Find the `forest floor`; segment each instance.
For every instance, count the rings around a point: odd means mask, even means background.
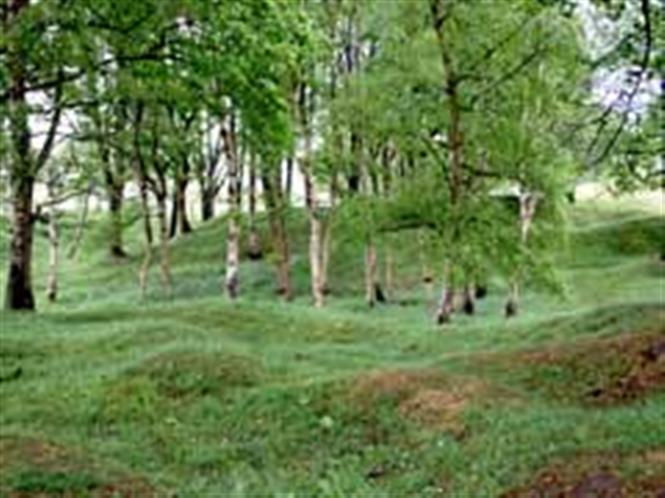
[[[40,312],[0,315],[0,497],[278,496],[621,497],[665,498],[665,264],[657,258],[665,237],[663,213],[636,202],[603,201],[582,203],[571,208],[568,247],[559,256],[565,295],[552,296],[536,288],[526,291],[520,316],[507,321],[500,315],[506,288],[498,278],[490,281],[488,297],[479,302],[476,317],[456,316],[453,324],[442,328],[432,324],[433,297],[423,288],[414,244],[397,243],[397,285],[389,303],[367,311],[361,298],[362,253],[352,237],[335,231],[329,307],[314,311],[307,297],[306,226],[298,216],[292,222],[294,241],[293,275],[298,297],[293,303],[279,303],[272,294],[270,260],[242,263],[242,298],[235,304],[221,296],[219,286],[223,257],[222,221],[214,221],[173,242],[174,298],[163,297],[155,269],[148,299],[141,301],[135,280],[141,245],[136,217],[127,226],[129,260],[111,263],[105,255],[103,222],[92,223],[78,261],[64,261],[59,303],[49,304],[42,298],[46,259],[45,236],[38,234],[36,278]],[[71,235],[71,219],[63,231]]]

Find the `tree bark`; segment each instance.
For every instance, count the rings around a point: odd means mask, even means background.
[[[166,191],[156,195],[157,205],[157,211],[160,239],[160,271],[162,284],[165,292],[168,297],[172,297],[172,279],[170,265],[170,256],[169,237],[166,204]]]
[[[332,213],[333,207],[331,206],[328,218],[323,224],[322,228],[323,232],[323,239],[321,253],[321,288],[324,294],[328,294],[330,291],[328,280],[331,241],[332,237]]]
[[[475,314],[475,289],[473,285],[469,284],[464,286],[463,295],[462,310],[465,314],[470,315]]]
[[[454,281],[450,263],[447,263],[444,272],[444,285],[441,300],[437,311],[437,315],[436,319],[438,324],[444,324],[450,322],[452,314],[454,310],[455,286],[455,282]]]
[[[148,186],[143,178],[139,178],[139,182],[141,206],[143,218],[144,240],[144,255],[142,263],[139,270],[139,285],[141,290],[141,294],[144,299],[147,295],[147,290],[149,271],[152,260],[152,250],[153,236],[150,212],[148,200]]]
[[[389,299],[392,299],[392,294],[394,293],[395,283],[395,264],[393,251],[389,241],[385,241],[385,278],[384,280],[385,284],[385,289]]]
[[[59,244],[59,230],[57,216],[58,216],[56,199],[58,194],[57,189],[58,179],[58,172],[56,166],[48,167],[47,191],[49,202],[47,217],[47,232],[49,244],[49,249],[48,266],[46,288],[46,295],[49,302],[53,302],[57,301],[58,287]]]
[[[110,228],[109,247],[110,253],[113,258],[119,259],[126,258],[127,256],[123,246],[122,234],[123,230],[122,211],[124,199],[124,181],[107,177],[107,190],[109,197]]]
[[[49,207],[48,223],[49,257],[46,291],[47,299],[51,302],[57,301],[58,285],[59,246],[59,232],[57,220],[57,212],[55,205]]]
[[[80,214],[79,220],[77,224],[75,235],[67,253],[68,259],[73,259],[77,258],[86,226],[89,209],[89,201],[93,191],[94,183],[91,181],[83,199],[83,203]]]
[[[309,147],[306,146],[307,152],[307,157],[300,166],[303,174],[307,209],[310,227],[309,242],[309,254],[311,289],[313,302],[315,307],[319,308],[323,307],[325,299],[324,292],[325,279],[323,266],[324,262],[324,244],[323,240],[324,224],[320,217],[318,210],[318,205],[312,177],[309,170]]]
[[[213,218],[215,214],[214,205],[214,195],[209,190],[202,187],[201,190],[201,213],[202,221],[207,221]]]
[[[288,203],[291,201],[292,190],[293,176],[293,158],[289,156],[286,160],[285,185],[285,195]]]
[[[169,237],[173,238],[178,234],[184,235],[192,232],[192,230],[187,213],[186,190],[188,183],[188,178],[176,178],[174,185],[171,216],[169,231]]]
[[[248,249],[248,255],[251,260],[258,260],[262,258],[263,254],[261,242],[256,224],[256,159],[254,155],[251,156],[249,166],[249,185],[248,200],[249,222]]]
[[[377,264],[376,249],[372,238],[368,237],[365,248],[365,295],[367,304],[370,308],[375,306],[377,299],[377,287],[376,272]]]
[[[228,129],[223,129],[224,150],[227,158],[228,168],[228,198],[226,268],[224,286],[228,297],[232,300],[238,298],[239,288],[240,239],[240,226],[239,222],[240,212],[240,191],[241,187],[239,165],[236,154],[235,137],[232,128]]]
[[[284,215],[284,207],[283,197],[279,191],[281,183],[280,180],[280,172],[277,168],[272,172],[273,178],[269,171],[263,171],[262,176],[263,189],[269,224],[273,249],[276,255],[276,270],[277,292],[283,299],[289,301],[292,297],[292,290],[290,280],[290,251]]]
[[[13,208],[12,231],[10,243],[10,249],[9,266],[5,298],[5,308],[12,310],[33,310],[35,306],[32,284],[31,272],[33,237],[33,225],[32,206],[34,179],[22,166],[18,173],[23,175],[13,179],[12,186],[12,202]]]
[[[179,214],[179,229],[181,234],[186,234],[191,233],[192,229],[187,212],[187,193],[188,179],[184,178],[176,186],[176,198]]]
[[[12,232],[9,248],[9,264],[5,297],[5,308],[12,310],[33,310],[35,306],[32,284],[31,266],[32,262],[33,230],[32,206],[35,175],[35,165],[31,156],[31,136],[28,118],[28,105],[26,97],[26,74],[25,61],[22,56],[20,42],[11,43],[11,36],[8,49],[9,97],[9,125],[10,145],[12,149],[11,188],[11,200],[13,209]],[[3,23],[7,29],[23,9],[29,5],[29,0],[11,0],[4,16]]]
[[[447,140],[449,152],[448,186],[450,194],[450,244],[445,273],[446,273],[442,300],[437,315],[437,322],[440,324],[449,322],[454,308],[455,284],[453,276],[454,270],[459,263],[457,255],[461,235],[463,182],[463,137],[461,129],[461,112],[459,98],[459,87],[460,81],[456,74],[450,52],[444,27],[445,21],[450,15],[450,11],[444,13],[444,7],[452,8],[452,4],[439,0],[430,0],[432,23],[437,39],[444,73],[443,87],[447,97],[449,120],[447,135]]]
[[[325,297],[324,291],[325,279],[325,272],[323,268],[324,260],[324,226],[316,193],[311,165],[312,141],[311,118],[313,114],[313,96],[303,82],[299,87],[298,108],[304,142],[303,154],[299,162],[300,168],[304,183],[305,201],[309,223],[309,252],[310,274],[310,284],[313,303],[316,308],[324,307]]]
[[[537,194],[529,193],[521,193],[519,197],[519,209],[520,243],[524,249],[528,242],[528,238],[530,231],[538,200]],[[517,267],[511,279],[508,299],[505,306],[505,316],[508,318],[517,315],[519,310],[519,299],[521,275],[521,268]]]

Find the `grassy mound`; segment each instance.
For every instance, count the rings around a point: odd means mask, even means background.
[[[665,495],[665,456],[662,451],[630,455],[611,453],[581,455],[551,464],[548,468],[540,471],[530,483],[513,489],[502,494],[500,498],[528,498],[536,496],[541,497],[574,498],[596,497],[611,498],[660,498]]]
[[[233,355],[226,353],[205,353],[193,351],[175,351],[160,354],[147,360],[137,367],[128,372],[129,377],[140,377],[144,376],[155,384],[159,393],[168,398],[177,399],[198,396],[214,395],[220,396],[235,387],[249,387],[257,384],[263,373],[260,365],[252,359],[238,355]]]
[[[94,498],[111,497],[128,498],[136,496],[147,497],[157,496],[156,491],[145,480],[113,468],[79,450],[72,449],[43,440],[16,436],[0,436],[0,491],[5,496],[19,498],[54,496],[73,497],[89,497]]]

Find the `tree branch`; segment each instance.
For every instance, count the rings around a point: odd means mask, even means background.
[[[54,106],[51,120],[47,136],[45,141],[36,159],[35,166],[35,172],[38,172],[44,165],[50,156],[53,146],[57,130],[60,123],[61,113],[62,109],[60,105],[62,98],[62,86],[58,85],[55,89],[54,98]]]

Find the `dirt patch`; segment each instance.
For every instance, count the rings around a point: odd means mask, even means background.
[[[56,496],[63,497],[74,497],[85,496],[95,498],[119,497],[117,498],[153,497],[159,494],[143,479],[110,469],[108,465],[78,451],[42,440],[19,437],[0,437],[0,495],[12,498],[27,498]]]
[[[395,370],[385,371],[377,370],[358,376],[353,383],[351,394],[355,401],[362,403],[371,403],[379,399],[387,399],[401,401],[418,390],[427,387],[435,387],[446,382],[446,376],[434,370]]]
[[[640,456],[643,471],[638,473],[626,471],[624,463],[636,461],[636,457],[621,457],[610,454],[570,458],[566,464],[560,463],[538,473],[530,483],[508,491],[501,495],[501,498],[659,498],[665,498],[665,476],[661,463],[655,467],[647,462]]]
[[[263,377],[263,370],[260,364],[248,357],[219,353],[184,351],[177,351],[160,354],[147,360],[129,372],[130,377],[146,377],[156,384],[157,391],[162,395],[173,399],[193,396],[216,395],[221,395],[230,388],[254,386]]]
[[[556,398],[596,405],[610,405],[631,402],[645,397],[653,393],[665,390],[665,330],[662,334],[652,335],[628,334],[613,338],[579,342],[575,345],[545,351],[524,353],[512,358],[511,361],[526,367],[527,375],[525,380],[529,388],[546,391]]]
[[[452,432],[455,436],[462,436],[466,431],[461,417],[465,409],[473,402],[487,399],[491,391],[488,385],[476,379],[470,378],[447,376],[433,370],[397,370],[393,371],[377,371],[357,377],[350,394],[355,403],[370,410],[379,403],[390,403],[403,418],[425,426]]]

